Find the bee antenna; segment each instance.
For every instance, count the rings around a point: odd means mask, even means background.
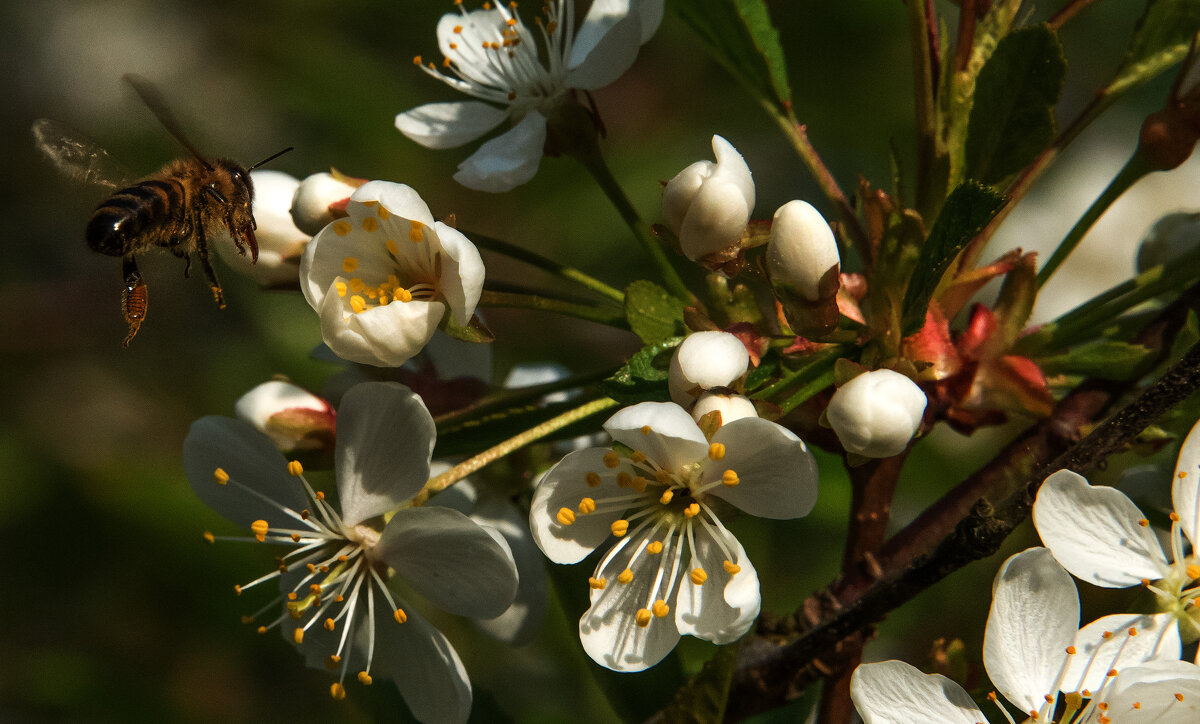
[[[252,170],[262,166],[295,149],[292,145],[250,166],[248,170]]]

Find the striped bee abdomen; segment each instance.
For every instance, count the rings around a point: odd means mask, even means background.
[[[187,206],[183,186],[176,179],[150,179],[118,191],[106,200],[93,212],[85,232],[86,241],[93,250],[112,256],[124,256],[134,251],[156,245],[167,246],[175,232],[179,231],[177,225],[184,219]]]

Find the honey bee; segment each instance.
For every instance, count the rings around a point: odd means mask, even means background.
[[[225,308],[222,288],[208,256],[213,233],[228,232],[241,255],[249,249],[252,263],[257,261],[256,225],[252,212],[253,186],[249,171],[293,149],[285,149],[247,168],[225,158],[207,159],[189,142],[155,86],[140,76],[122,76],[163,126],[186,150],[189,156],[169,161],[156,173],[130,184],[129,177],[104,149],[62,123],[48,119],[39,119],[31,126],[38,147],[61,172],[74,179],[113,191],[93,212],[84,231],[89,248],[106,255],[121,257],[123,268],[122,311],[129,330],[122,345],[127,348],[148,314],[148,290],[137,265],[136,256],[160,246],[185,261],[184,277],[189,277],[192,255],[198,259],[219,308]]]

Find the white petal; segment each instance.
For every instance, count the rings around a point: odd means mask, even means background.
[[[385,181],[369,181],[356,189],[350,197],[351,202],[347,207],[347,212],[353,220],[358,221],[368,216],[375,216],[375,210],[370,206],[370,202],[376,202],[385,207],[392,216],[397,216],[407,220],[414,220],[431,227],[435,221],[427,205],[416,191],[407,185]]]
[[[241,420],[208,415],[193,423],[184,442],[183,460],[185,471],[195,493],[206,505],[238,525],[246,527],[261,518],[272,525],[297,524],[277,507],[231,483],[220,486],[214,478],[215,469],[222,468],[234,482],[247,487],[269,500],[298,512],[309,506],[301,483],[288,474],[286,461],[268,437]]]
[[[713,437],[713,442],[725,445],[725,457],[719,460],[704,458],[702,481],[720,480],[727,469],[737,473],[739,483],[731,487],[719,485],[709,492],[754,516],[775,519],[789,519],[807,515],[815,505],[818,487],[818,473],[815,459],[798,437],[778,424],[759,418],[744,418],[722,426]]]
[[[748,204],[738,185],[715,174],[699,190],[690,206],[679,233],[682,250],[689,259],[696,260],[727,248],[737,242],[749,222],[752,206]]]
[[[727,556],[711,537],[713,529],[699,526],[695,530],[696,550],[688,571],[683,575],[677,596],[676,621],[679,632],[720,644],[735,642],[750,629],[760,612],[761,598],[757,573],[740,543],[732,536],[726,537],[726,545],[733,549],[734,557],[729,561],[740,567],[740,571],[732,575],[723,567]],[[693,584],[688,574],[696,568],[703,569],[708,578],[701,584]]]
[[[576,37],[568,63],[567,87],[594,90],[608,85],[625,73],[634,62],[642,41],[641,18],[636,14],[628,14],[629,0],[601,0],[593,3],[585,20]]]
[[[744,344],[735,335],[721,331],[703,331],[688,335],[674,351],[669,368],[668,384],[672,400],[677,404],[686,407],[690,405],[702,391],[720,387],[726,387],[746,372],[749,362],[749,355]]]
[[[258,385],[238,399],[234,406],[237,417],[253,425],[260,430],[265,430],[269,420],[273,415],[291,409],[301,409],[324,413],[329,412],[329,405],[323,400],[297,385],[279,380],[272,380]]]
[[[503,613],[512,602],[517,590],[517,570],[507,545],[499,542],[477,524],[458,511],[434,506],[403,509],[391,517],[378,543],[379,555],[415,590],[440,608],[454,614],[478,618],[491,618]]]
[[[586,497],[598,498],[604,495],[623,494],[627,492],[616,485],[616,475],[622,471],[629,472],[629,466],[623,463],[616,468],[609,469],[604,462],[604,455],[610,451],[604,448],[590,448],[570,453],[549,470],[535,489],[531,504],[529,524],[534,540],[546,556],[556,563],[568,564],[580,561],[609,537],[612,523],[621,518],[624,511],[619,509],[582,515],[578,511],[581,500]],[[556,519],[561,508],[575,512],[574,522],[565,526]],[[587,485],[586,476],[593,472],[600,476],[601,484],[594,487]]]
[[[434,334],[446,311],[446,305],[436,301],[427,302],[415,300],[410,302],[395,301],[385,306],[370,308],[360,313],[354,313],[346,299],[338,296],[332,284],[319,309],[323,341],[338,356],[349,361],[381,367],[398,367],[418,353]]]
[[[531,180],[536,173],[542,156],[546,137],[546,121],[544,116],[535,111],[529,113],[509,131],[485,143],[473,154],[460,164],[453,179],[470,189],[496,193],[508,191]]]
[[[500,641],[516,646],[529,642],[539,631],[547,609],[548,584],[545,571],[545,558],[533,540],[525,516],[508,500],[489,494],[475,509],[470,518],[481,525],[491,527],[500,533],[508,543],[517,569],[519,583],[515,599],[507,610],[497,618],[475,621],[478,627]]]
[[[1180,451],[1175,470],[1172,489],[1172,496],[1175,512],[1179,515],[1184,532],[1195,548],[1198,542],[1197,535],[1200,530],[1200,422],[1196,423],[1186,437]]]
[[[865,724],[986,724],[986,718],[968,694],[956,682],[937,674],[927,675],[905,662],[893,660],[875,663],[863,664],[856,668],[851,680],[851,697]]]
[[[468,323],[477,305],[483,289],[485,271],[483,262],[477,249],[462,233],[440,222],[435,222],[434,229],[440,243],[442,254],[442,274],[439,289],[459,324],[464,325]]]
[[[390,382],[366,382],[353,387],[343,396],[338,413],[335,467],[344,524],[351,526],[390,511],[419,493],[428,478],[430,460],[436,436],[433,420],[421,399],[405,386]]]
[[[1076,640],[1076,654],[1070,658],[1067,672],[1062,688],[1065,693],[1083,690],[1099,691],[1104,683],[1110,670],[1120,671],[1157,659],[1178,660],[1182,651],[1176,620],[1169,614],[1117,614],[1103,617],[1089,624],[1078,632]],[[1130,629],[1136,629],[1137,635],[1129,636]],[[1113,634],[1105,638],[1105,632]]]
[[[1159,660],[1121,671],[1104,697],[1109,705],[1107,713],[1118,724],[1193,724],[1200,719],[1200,668],[1190,662]]]
[[[1078,578],[1102,587],[1117,588],[1139,585],[1142,579],[1159,579],[1166,572],[1166,562],[1161,546],[1150,527],[1138,524],[1144,517],[1139,508],[1121,492],[1113,488],[1090,485],[1086,479],[1072,472],[1064,470],[1052,474],[1040,487],[1032,512],[1034,523],[1043,542],[1065,568]]]
[[[1067,655],[1066,648],[1074,643],[1079,621],[1079,602],[1075,585],[1070,576],[1045,548],[1030,548],[1008,558],[997,573],[993,587],[993,599],[986,626],[983,659],[988,674],[996,688],[1021,711],[1028,712],[1040,709],[1045,703],[1044,695],[1057,691],[1057,679]]]
[[[758,413],[752,401],[743,395],[729,395],[707,392],[697,399],[691,410],[692,417],[699,423],[700,419],[712,412],[720,412],[722,425],[741,419],[758,417]]]
[[[755,187],[750,170],[743,157],[730,142],[718,135],[714,135],[712,139],[712,147],[717,164],[717,169],[713,177],[728,181],[737,186],[750,211],[755,206]]]
[[[437,149],[454,148],[479,138],[495,128],[508,118],[508,109],[501,109],[479,101],[458,101],[426,104],[397,115],[394,124],[408,138],[428,148]]]
[[[683,465],[693,463],[704,458],[708,450],[708,442],[690,415],[681,407],[673,403],[645,402],[621,409],[602,425],[614,440],[643,453],[653,462],[670,471],[679,471]]]
[[[391,678],[415,717],[421,722],[454,723],[466,722],[471,709],[472,695],[469,678],[454,648],[442,633],[427,622],[414,610],[406,607],[407,621],[399,625],[388,612],[379,613],[376,626],[375,671]],[[377,600],[377,607],[386,608]]]

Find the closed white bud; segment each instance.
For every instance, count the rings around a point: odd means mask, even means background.
[[[676,348],[669,367],[668,382],[670,394],[673,401],[686,409],[690,408],[698,396],[707,390],[726,387],[746,372],[749,362],[749,355],[743,343],[734,335],[720,331],[704,331],[691,334]]]
[[[691,411],[692,417],[698,422],[705,415],[714,411],[721,412],[721,424],[724,425],[739,419],[757,417],[757,412],[752,402],[745,396],[733,394],[709,393],[704,393],[696,401]]]
[[[713,135],[712,145],[716,162],[702,161],[691,164],[669,181],[663,191],[662,212],[666,226],[679,238],[682,250],[689,259],[696,260],[729,248],[739,241],[748,223],[755,201],[755,190],[750,171],[742,157],[732,145],[722,137]]]
[[[920,388],[906,376],[888,369],[880,369],[858,375],[837,390],[830,401],[826,411],[827,420],[847,452],[871,458],[891,457],[903,452],[920,425],[928,399]]]
[[[793,200],[780,207],[774,214],[767,254],[767,263],[772,282],[775,286],[791,289],[810,302],[816,302],[822,297],[821,281],[832,268],[835,279],[840,262],[837,244],[830,226],[813,206],[801,200]]]
[[[310,235],[315,235],[336,218],[329,206],[346,201],[357,187],[347,183],[326,172],[321,172],[309,176],[300,182],[291,201],[291,215],[296,226]]]
[[[255,192],[252,207],[256,225],[255,235],[258,248],[258,260],[252,263],[252,255],[240,253],[228,233],[218,232],[216,247],[218,255],[236,271],[250,277],[263,286],[290,284],[294,286],[298,281],[299,260],[311,236],[298,229],[293,222],[289,212],[292,198],[299,181],[287,173],[266,169],[260,169],[250,172]]]
[[[1136,262],[1136,267],[1139,274],[1157,265],[1171,263],[1200,246],[1200,213],[1174,212],[1161,217],[1149,230],[1139,246]]]

